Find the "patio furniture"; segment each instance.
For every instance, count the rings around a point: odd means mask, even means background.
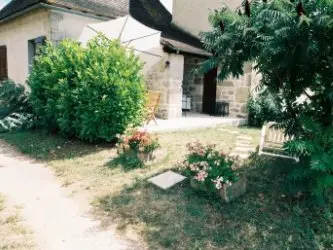
[[[188,113],[191,109],[191,98],[186,96],[187,95],[183,95],[182,98],[182,111],[184,114],[186,118],[187,115],[187,111]]]
[[[216,101],[218,102],[216,102],[215,111],[215,116],[221,116],[226,117],[224,116],[229,116],[229,103],[225,102]]]
[[[147,126],[153,119],[156,124],[157,124],[156,115],[157,110],[160,102],[161,92],[155,91],[149,91],[147,95],[147,99],[146,110],[147,114],[146,123]]]
[[[259,150],[259,155],[264,155],[283,158],[288,159],[292,159],[296,161],[297,162],[299,162],[299,158],[290,156],[285,153],[283,148],[283,144],[288,141],[294,139],[292,138],[294,137],[285,135],[285,132],[281,129],[279,129],[274,126],[276,123],[272,122],[268,122],[270,123],[265,124],[262,129],[260,145]]]

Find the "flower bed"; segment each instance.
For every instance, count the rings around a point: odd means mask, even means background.
[[[157,136],[151,134],[146,131],[138,131],[140,130],[129,128],[131,129],[126,130],[125,134],[121,136],[118,136],[119,140],[118,149],[118,154],[125,154],[129,159],[132,158],[132,163],[134,166],[135,162],[139,165],[143,166],[148,165],[155,161],[161,154],[159,148],[160,150],[160,145]],[[133,161],[133,157],[136,158]]]
[[[217,194],[221,197],[223,201],[228,202],[242,195],[246,192],[246,178],[240,175],[233,170],[238,167],[238,159],[227,155],[223,152],[217,151],[215,145],[211,145],[205,146],[198,142],[194,143],[191,143],[187,145],[189,152],[184,163],[186,169],[185,173],[191,180],[191,186],[196,189],[211,193]]]

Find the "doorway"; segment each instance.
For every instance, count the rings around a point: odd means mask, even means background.
[[[217,88],[217,68],[214,69],[205,74],[204,79],[203,101],[203,103],[202,110],[204,114],[210,114],[210,115],[215,113],[216,98]]]

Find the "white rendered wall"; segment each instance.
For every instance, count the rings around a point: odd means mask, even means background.
[[[15,18],[1,24],[0,25],[0,46],[5,45],[7,49],[8,77],[18,83],[24,84],[28,75],[29,69],[28,44],[28,41],[36,38],[42,36],[50,37],[50,28],[48,19],[49,15],[49,10],[45,9],[40,9],[31,11],[17,18]]]

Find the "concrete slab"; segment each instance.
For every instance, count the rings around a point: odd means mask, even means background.
[[[245,125],[247,123],[247,119],[236,118],[224,117],[216,117],[198,113],[188,113],[186,117],[184,117],[166,120],[157,119],[157,125],[153,121],[147,125],[142,127],[142,129],[152,132],[176,131],[181,130],[190,130],[203,128],[207,128],[221,126],[225,125],[226,126],[232,126],[237,127],[241,125]],[[234,132],[237,133],[239,132]]]
[[[176,173],[172,171],[168,171],[166,172],[156,176],[149,179],[148,178],[148,182],[149,182],[160,188],[164,190],[166,190],[181,182],[186,179],[186,177]]]

